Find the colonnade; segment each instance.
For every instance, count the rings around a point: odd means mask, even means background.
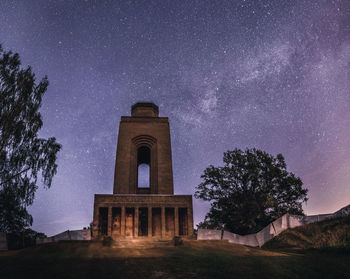
[[[188,230],[193,227],[192,223],[192,212],[187,207],[149,206],[129,206],[128,204],[119,206],[98,207],[98,218],[99,222],[98,227],[98,232],[99,236],[111,236],[112,238],[125,237],[150,237],[169,238],[180,235],[181,236],[191,235],[193,232]]]

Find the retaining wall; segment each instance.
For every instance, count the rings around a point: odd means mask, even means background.
[[[204,229],[200,229],[199,231],[198,229],[197,240],[221,240],[222,238],[222,230],[216,230]]]
[[[56,242],[62,240],[91,240],[91,234],[90,230],[77,230],[71,231],[67,230],[67,231],[61,233],[53,236],[41,239],[39,238],[36,239],[36,243],[39,244],[52,242]]]
[[[345,207],[332,214],[324,214],[308,216],[303,216],[286,214],[272,222],[260,231],[254,234],[245,235],[241,235],[233,233],[226,231],[218,230],[202,229],[198,229],[197,236],[197,240],[227,240],[231,243],[239,244],[256,247],[258,246],[261,247],[265,243],[285,230],[289,228],[292,228],[306,224],[322,221],[327,219],[340,217],[350,215],[350,205]]]

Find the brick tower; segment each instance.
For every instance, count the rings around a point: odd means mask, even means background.
[[[105,236],[110,236],[114,239],[129,237],[134,238],[170,239],[175,236],[191,237],[193,233],[192,195],[174,195],[170,133],[168,117],[158,117],[158,106],[152,103],[136,103],[131,110],[131,116],[122,116],[119,127],[113,195],[95,194],[94,206],[93,235],[95,239]]]

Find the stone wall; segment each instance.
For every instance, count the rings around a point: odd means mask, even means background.
[[[91,240],[91,233],[89,229],[85,230],[76,230],[70,231],[68,230],[66,231],[50,237],[44,238],[37,238],[36,240],[36,244],[48,243],[53,242],[57,242],[61,240]]]
[[[345,207],[332,214],[324,214],[308,216],[302,216],[286,214],[269,224],[265,228],[258,232],[254,234],[245,235],[241,235],[225,231],[220,230],[198,229],[197,238],[199,240],[226,240],[232,243],[240,244],[255,247],[261,247],[265,243],[285,230],[289,228],[292,228],[306,224],[323,221],[327,219],[341,217],[345,216],[350,215],[350,205]]]
[[[333,214],[336,216],[337,216],[341,217],[350,215],[350,205],[347,206],[342,208]]]
[[[131,117],[123,116],[120,123],[118,137],[117,151],[113,194],[137,194],[138,187],[137,186],[137,151],[139,147],[146,146],[150,148],[151,152],[150,194],[167,194],[171,195],[174,193],[172,165],[170,133],[168,117]]]
[[[197,240],[221,240],[222,238],[222,231],[220,230],[201,229],[200,229],[199,228],[197,236]]]
[[[134,229],[131,235],[134,237],[144,236],[143,234],[139,234],[139,222],[142,222],[140,213],[140,209],[147,208],[147,222],[149,226],[147,230],[147,235],[152,237],[153,225],[153,209],[160,209],[160,219],[154,220],[159,223],[160,220],[161,232],[160,237],[164,239],[171,238],[175,235],[182,235],[181,228],[181,224],[186,232],[183,236],[187,235],[189,237],[193,237],[193,220],[192,195],[151,195],[147,194],[143,195],[139,194],[127,195],[119,195],[97,194],[96,193],[94,202],[93,235],[97,240],[100,236],[106,235],[115,238],[127,236],[125,231],[126,211],[128,208],[134,210]],[[117,234],[113,234],[113,209],[118,209],[119,207],[121,212],[120,221],[120,225],[121,229],[118,237]],[[102,222],[100,219],[100,208],[105,208],[108,212],[106,217],[107,223],[106,233],[101,233],[102,230],[100,226]],[[172,210],[174,219],[173,224],[165,223],[170,218],[167,218],[165,213],[167,209]],[[172,226],[175,232],[169,235],[166,230],[167,226],[169,228]],[[181,209],[186,209],[186,214],[185,218],[181,218]],[[155,235],[160,234],[155,231]]]

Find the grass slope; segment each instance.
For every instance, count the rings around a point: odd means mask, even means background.
[[[284,231],[276,237],[264,244],[263,248],[268,249],[310,249],[314,248],[323,249],[331,249],[346,250],[350,251],[350,216],[340,218],[327,220],[320,222],[305,225]]]
[[[349,278],[350,270],[350,255],[321,253],[316,252],[301,254],[272,251],[232,244],[222,241],[185,241],[183,246],[179,246],[140,248],[135,247],[125,248],[104,247],[101,243],[87,242],[68,242],[52,243],[28,249],[17,251],[0,251],[0,279],[12,278],[135,278],[139,279],[144,278],[260,278]]]

